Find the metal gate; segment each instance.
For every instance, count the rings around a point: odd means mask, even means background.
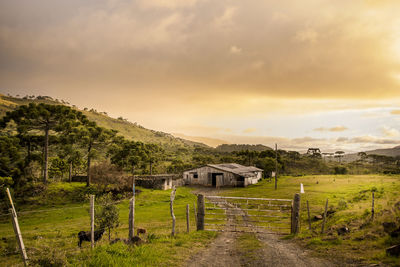
[[[226,232],[224,231],[235,232],[244,232],[290,234],[291,230],[291,214],[293,201],[289,199],[252,198],[238,197],[204,196],[205,200],[204,225],[204,230]]]

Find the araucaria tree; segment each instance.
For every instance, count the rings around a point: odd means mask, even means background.
[[[137,142],[123,139],[118,135],[118,139],[111,148],[109,152],[111,156],[111,162],[121,168],[135,175],[135,169],[138,164],[146,159],[146,154],[145,145],[141,142]]]
[[[97,126],[95,122],[87,121],[84,126],[80,128],[79,133],[79,139],[81,144],[85,149],[87,153],[87,186],[90,186],[91,182],[90,169],[91,163],[91,159],[95,157],[98,150],[107,147],[107,146],[115,135],[116,133],[115,131],[106,129],[102,127]]]
[[[44,156],[43,167],[43,181],[47,183],[48,175],[48,166],[49,144],[49,136],[60,132],[64,130],[78,125],[85,117],[82,113],[72,109],[69,107],[61,105],[37,104],[31,103],[28,105],[20,106],[19,108],[11,112],[7,112],[6,116],[3,117],[0,124],[2,128],[4,128],[11,124],[12,120],[15,124],[19,136],[26,136],[36,134],[42,134],[44,137],[43,152]]]

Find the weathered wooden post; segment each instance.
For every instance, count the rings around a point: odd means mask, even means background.
[[[129,241],[131,241],[134,236],[134,230],[135,212],[135,183],[133,180],[133,195],[131,199],[130,198],[129,213]]]
[[[20,229],[16,211],[13,203],[12,198],[8,187],[6,190],[9,198],[10,202],[12,208],[9,209],[10,213],[11,213],[13,226],[14,232],[16,236],[16,238],[20,251],[25,266],[27,266],[28,259],[27,255],[22,236]]]
[[[94,197],[95,197],[94,195],[90,195],[90,208],[91,224],[91,247],[93,250],[94,246]]]
[[[374,215],[375,211],[374,208],[374,190],[372,193],[372,201],[371,216],[371,220],[374,220]]]
[[[199,194],[197,198],[197,206],[198,210],[197,215],[197,230],[204,230],[204,224],[205,210],[205,206],[204,195],[200,194]]]
[[[326,220],[327,214],[328,204],[328,200],[327,198],[324,212],[323,221],[322,223],[321,234],[325,233],[324,232],[324,231]]]
[[[197,227],[197,216],[196,207],[195,200],[193,204],[194,212],[195,219],[196,229]]]
[[[188,234],[190,230],[189,227],[190,222],[189,217],[189,204],[187,204],[186,209],[186,216],[187,228],[187,232]]]
[[[175,229],[176,219],[174,213],[173,206],[173,202],[175,197],[176,189],[174,185],[173,187],[170,198],[170,211],[172,219],[172,230],[171,235],[174,236],[175,234]]]
[[[296,193],[294,197],[292,215],[292,227],[291,232],[292,234],[296,234],[299,232],[300,228],[300,199],[301,201],[300,194],[298,193]]]
[[[311,233],[312,231],[311,219],[310,214],[309,201],[307,199],[307,207],[308,217],[309,229]]]

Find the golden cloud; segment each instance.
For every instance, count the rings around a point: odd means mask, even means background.
[[[318,131],[323,132],[327,131],[332,132],[339,132],[348,130],[348,128],[344,126],[334,126],[336,127],[327,128],[323,127],[315,128],[314,131]]]

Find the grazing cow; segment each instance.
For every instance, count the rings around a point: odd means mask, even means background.
[[[139,234],[146,234],[146,229],[137,228],[137,236],[139,236]]]
[[[89,231],[81,231],[78,233],[79,243],[78,241],[78,245],[80,248],[83,241],[87,241],[90,242],[91,240],[91,232]],[[101,239],[102,235],[104,234],[105,230],[104,228],[100,228],[102,229],[95,230],[94,233],[94,241],[96,242]]]

